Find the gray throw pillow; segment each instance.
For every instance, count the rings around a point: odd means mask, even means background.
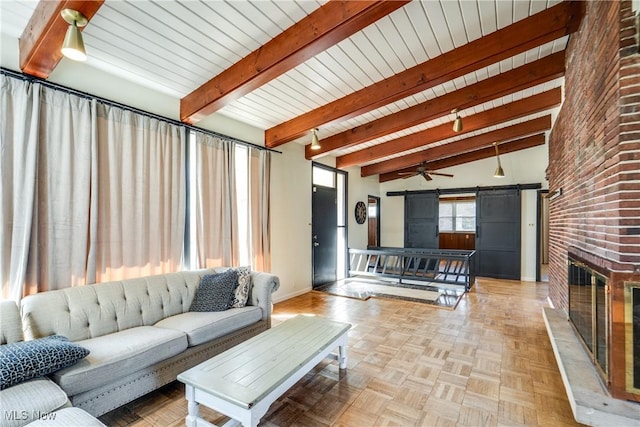
[[[238,285],[235,291],[235,296],[231,306],[233,308],[238,308],[245,307],[248,299],[251,281],[251,274],[250,267],[239,267],[234,269],[236,270],[238,275]]]
[[[235,296],[235,291],[238,284],[237,279],[239,274],[234,270],[228,270],[221,273],[203,276],[198,287],[193,301],[190,307],[189,311],[194,312],[200,312],[223,311],[230,308]]]
[[[43,338],[0,345],[0,390],[7,388],[27,380],[43,376],[72,365],[89,354],[89,350],[82,347],[70,341],[64,336],[54,335]]]

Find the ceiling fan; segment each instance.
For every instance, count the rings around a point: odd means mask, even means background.
[[[430,181],[433,179],[431,175],[443,176],[448,177],[452,177],[455,175],[443,173],[432,170],[427,169],[426,164],[422,163],[417,167],[415,172],[401,172],[398,174],[404,178],[404,179],[419,175],[423,177],[426,181]]]

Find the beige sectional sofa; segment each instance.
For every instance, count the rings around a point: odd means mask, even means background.
[[[188,312],[203,274],[219,273],[224,268],[172,273],[39,293],[23,298],[21,302],[22,326],[27,340],[53,335],[61,335],[90,351],[89,355],[74,365],[55,372],[51,377],[69,397],[73,406],[82,409],[95,416],[101,415],[176,379],[179,373],[269,328],[272,304],[271,295],[279,286],[279,279],[272,274],[251,272],[250,293],[245,307],[216,312]]]
[[[38,377],[12,386],[0,391],[0,427],[21,427],[27,425],[31,427],[46,426],[69,427],[80,426],[85,427],[98,426],[104,426],[100,421],[81,409],[72,407],[68,397],[61,388],[48,378]],[[0,301],[0,345],[21,342],[23,338],[22,326],[18,308],[14,301]]]

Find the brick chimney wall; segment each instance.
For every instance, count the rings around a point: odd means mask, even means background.
[[[567,255],[584,262],[608,278],[610,317],[608,389],[617,398],[640,401],[640,395],[627,391],[625,380],[626,359],[632,358],[630,343],[625,339],[624,298],[625,282],[640,282],[640,54],[638,50],[637,29],[631,1],[589,1],[584,3],[586,12],[579,31],[571,36],[567,47],[564,101],[549,138],[549,186],[551,194],[561,189],[562,194],[550,201],[549,214],[550,231],[549,242],[549,296],[554,306],[568,311]]]
[[[640,274],[640,59],[630,1],[590,1],[585,3],[586,13],[579,31],[572,35],[568,45],[565,81],[565,99],[550,136],[549,145],[549,193],[562,189],[562,194],[550,202],[550,299],[556,307],[568,309],[567,256],[569,251],[605,270]]]

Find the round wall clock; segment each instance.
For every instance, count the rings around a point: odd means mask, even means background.
[[[356,221],[358,224],[362,224],[365,222],[367,215],[367,209],[365,203],[361,201],[360,201],[356,203],[355,208],[355,217]]]

